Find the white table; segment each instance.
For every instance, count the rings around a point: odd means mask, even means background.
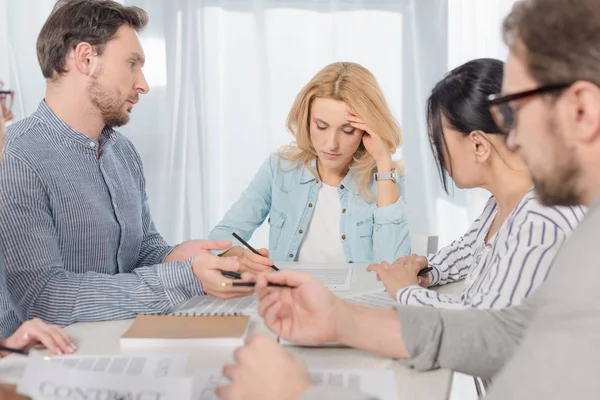
[[[453,371],[442,369],[426,372],[418,372],[408,369],[391,359],[348,348],[309,348],[289,347],[289,349],[299,356],[312,368],[326,368],[389,369],[395,372],[399,400],[444,400],[449,398]],[[119,338],[131,324],[132,320],[91,323],[77,323],[66,328],[67,333],[77,342],[79,354],[115,354],[128,352],[120,349]],[[188,369],[188,373],[200,367],[219,368],[224,364],[232,360],[233,348],[221,348],[193,347],[195,348],[178,349],[170,348],[141,350],[149,353],[153,352],[170,353],[184,352],[190,354]],[[355,264],[350,291],[336,292],[339,296],[351,295],[358,292],[377,289],[381,287],[374,274],[366,272],[365,266]],[[253,319],[250,329],[251,333],[268,333],[267,329],[259,319]],[[445,293],[459,291],[460,287],[455,285],[442,288]],[[130,351],[140,353],[139,349]]]

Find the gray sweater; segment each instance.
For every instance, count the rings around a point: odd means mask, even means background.
[[[600,399],[600,303],[600,262],[596,261],[600,231],[600,201],[596,201],[583,221],[558,253],[547,281],[518,306],[502,310],[449,310],[402,306],[397,307],[404,341],[411,358],[400,362],[419,371],[441,367],[485,378],[495,378],[487,400],[528,399]],[[303,400],[327,398],[332,399],[364,400],[370,397],[330,387],[316,387],[304,394]]]

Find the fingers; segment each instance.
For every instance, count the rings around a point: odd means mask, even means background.
[[[365,132],[369,132],[369,128],[366,123],[361,123],[351,122],[350,125],[355,128],[356,128]],[[366,137],[368,136],[365,136],[362,138]],[[370,136],[370,133],[369,134]]]
[[[279,291],[273,291],[273,292],[265,296],[261,299],[259,303],[259,307],[258,311],[260,316],[263,317],[266,313],[268,309],[272,307],[275,303],[279,301],[281,292]]]
[[[50,325],[46,325],[42,327],[41,326],[39,331],[35,331],[30,334],[32,338],[34,338],[55,354],[61,355],[62,354],[70,354],[74,352],[75,348],[71,346],[70,341],[65,339],[63,335],[59,332],[59,328]],[[51,343],[53,343],[55,347],[53,348],[47,346]]]
[[[68,354],[73,353],[76,349],[75,345],[62,329],[56,326],[48,324],[37,318],[25,322],[6,342],[9,347],[24,348],[36,343],[40,343],[54,354]]]
[[[231,381],[235,380],[235,373],[237,369],[237,366],[233,364],[228,364],[223,367],[222,373],[224,377]],[[237,350],[236,352],[233,354],[237,354]]]
[[[300,286],[301,284],[313,281],[317,281],[312,276],[300,273],[293,271],[277,271],[279,272],[264,274],[262,275],[267,282],[279,284],[294,287]]]
[[[378,264],[374,264],[376,263],[368,265],[367,269],[365,269],[369,272],[370,272],[374,271],[374,267],[378,266]]]
[[[264,248],[262,248],[257,251],[264,257],[268,258],[269,256],[269,250]]]
[[[249,282],[256,282],[259,275],[249,272],[243,272],[241,275],[241,280]]]
[[[214,256],[215,265],[213,269],[221,269],[226,271],[235,272],[239,270],[241,265],[239,259],[236,257],[224,257],[226,258]]]
[[[259,272],[263,272],[271,269],[271,266],[274,265],[274,261],[268,258],[268,250],[264,249],[259,250],[260,255],[254,253],[248,249],[245,249],[243,255],[245,256],[242,260],[243,264],[249,269]]]
[[[219,399],[234,399],[233,390],[232,385],[220,385],[215,388],[215,393]],[[222,372],[223,376],[227,378],[232,383],[236,374],[236,369],[240,368],[233,364],[228,364],[223,367]]]
[[[267,327],[276,334],[280,336],[282,335],[282,330],[280,324],[277,324],[277,321],[281,320],[282,302],[276,301],[269,307],[264,309],[264,313],[262,316]],[[284,339],[289,339],[288,337]]]
[[[234,399],[235,397],[233,394],[231,385],[220,385],[222,386],[217,386],[215,389],[215,393],[216,395],[219,399],[224,400]]]
[[[55,325],[46,325],[56,339],[56,340],[61,346],[65,352],[71,352],[71,353],[76,351],[76,346],[72,340],[63,329]]]
[[[228,240],[202,240],[200,245],[199,247],[205,250],[224,250],[229,248],[232,246],[232,242]]]

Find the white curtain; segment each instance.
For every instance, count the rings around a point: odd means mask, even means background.
[[[480,207],[475,195],[456,190],[449,197],[441,190],[425,129],[425,100],[431,88],[449,68],[470,58],[486,55],[503,58],[501,42],[490,45],[482,32],[499,32],[499,22],[505,12],[497,8],[483,9],[482,5],[507,3],[500,0],[274,0],[122,0],[124,4],[140,6],[149,12],[151,22],[141,36],[147,58],[145,70],[151,89],[134,108],[130,124],[120,129],[136,144],[144,161],[151,207],[156,224],[171,243],[194,237],[205,237],[247,185],[267,155],[292,139],[285,129],[285,119],[295,96],[304,84],[321,68],[333,61],[355,61],[370,69],[378,79],[393,111],[405,131],[405,146],[399,154],[407,164],[407,196],[411,230],[415,233],[439,235],[442,244],[462,233]],[[54,0],[0,0],[0,53],[0,77],[18,92],[15,114],[18,119],[33,112],[42,98],[45,86],[35,55],[35,39],[53,4]],[[259,247],[267,244],[266,229],[262,226],[251,241]]]

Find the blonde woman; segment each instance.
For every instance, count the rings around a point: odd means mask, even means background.
[[[209,239],[232,239],[233,231],[247,241],[268,216],[269,226],[269,249],[259,249],[262,257],[236,245],[223,252],[222,256],[238,256],[243,266],[250,270],[261,271],[276,261],[326,262],[339,263],[369,263],[395,259],[410,253],[409,234],[403,197],[403,182],[401,165],[392,160],[392,155],[402,143],[401,131],[388,106],[374,76],[362,66],[354,63],[343,62],[330,64],[316,74],[297,96],[287,119],[287,127],[296,140],[272,155],[266,160],[247,189],[210,234]]]

